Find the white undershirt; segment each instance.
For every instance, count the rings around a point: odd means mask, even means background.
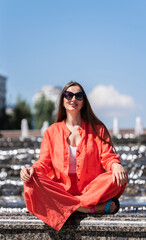
[[[69,164],[69,173],[76,173],[76,148],[78,147],[73,147],[70,145],[69,144],[70,149],[70,153]]]

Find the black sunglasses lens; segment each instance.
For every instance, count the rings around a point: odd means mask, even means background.
[[[67,92],[64,92],[64,96],[67,100],[71,100],[73,96],[73,93],[69,92],[65,91]]]
[[[77,100],[83,100],[84,96],[84,93],[82,92],[77,93],[75,95]]]

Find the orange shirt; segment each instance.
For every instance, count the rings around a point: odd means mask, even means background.
[[[99,175],[107,171],[111,171],[112,163],[120,163],[119,156],[115,154],[111,145],[106,143],[93,133],[90,124],[83,120],[82,121],[81,126],[77,127],[81,137],[81,140],[76,150],[76,172],[78,180],[78,185],[82,188],[86,187],[89,183]],[[33,165],[33,167],[42,173],[46,175],[51,179],[60,183],[67,191],[71,185],[69,175],[68,177],[70,148],[67,140],[70,134],[70,131],[67,127],[64,120],[53,124],[45,131],[41,146],[40,154],[39,158]],[[105,128],[101,125],[97,125],[96,129],[99,135],[100,136],[108,141],[109,137],[106,132]]]

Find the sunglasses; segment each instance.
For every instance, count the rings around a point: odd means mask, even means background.
[[[70,100],[74,97],[72,96],[75,96],[76,100],[80,101],[84,99],[85,94],[82,92],[73,93],[69,91],[65,91],[64,93],[64,97],[68,100]]]

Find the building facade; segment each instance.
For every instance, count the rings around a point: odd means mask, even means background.
[[[0,116],[2,113],[2,108],[3,110],[6,106],[6,82],[7,78],[1,75],[0,76]]]
[[[35,103],[39,101],[41,99],[42,95],[44,95],[46,99],[46,100],[50,100],[55,103],[58,102],[59,96],[60,96],[61,88],[59,87],[47,86],[43,86],[41,90],[37,91],[36,92],[33,97],[33,103]]]
[[[41,90],[35,92],[35,93],[32,100],[33,100],[33,104],[34,104],[40,100],[43,94],[45,96],[46,100],[52,100],[50,101],[54,102],[55,106],[55,109],[53,114],[55,115],[57,112],[58,108],[58,104],[61,91],[62,90],[61,87],[47,86],[43,86]]]

